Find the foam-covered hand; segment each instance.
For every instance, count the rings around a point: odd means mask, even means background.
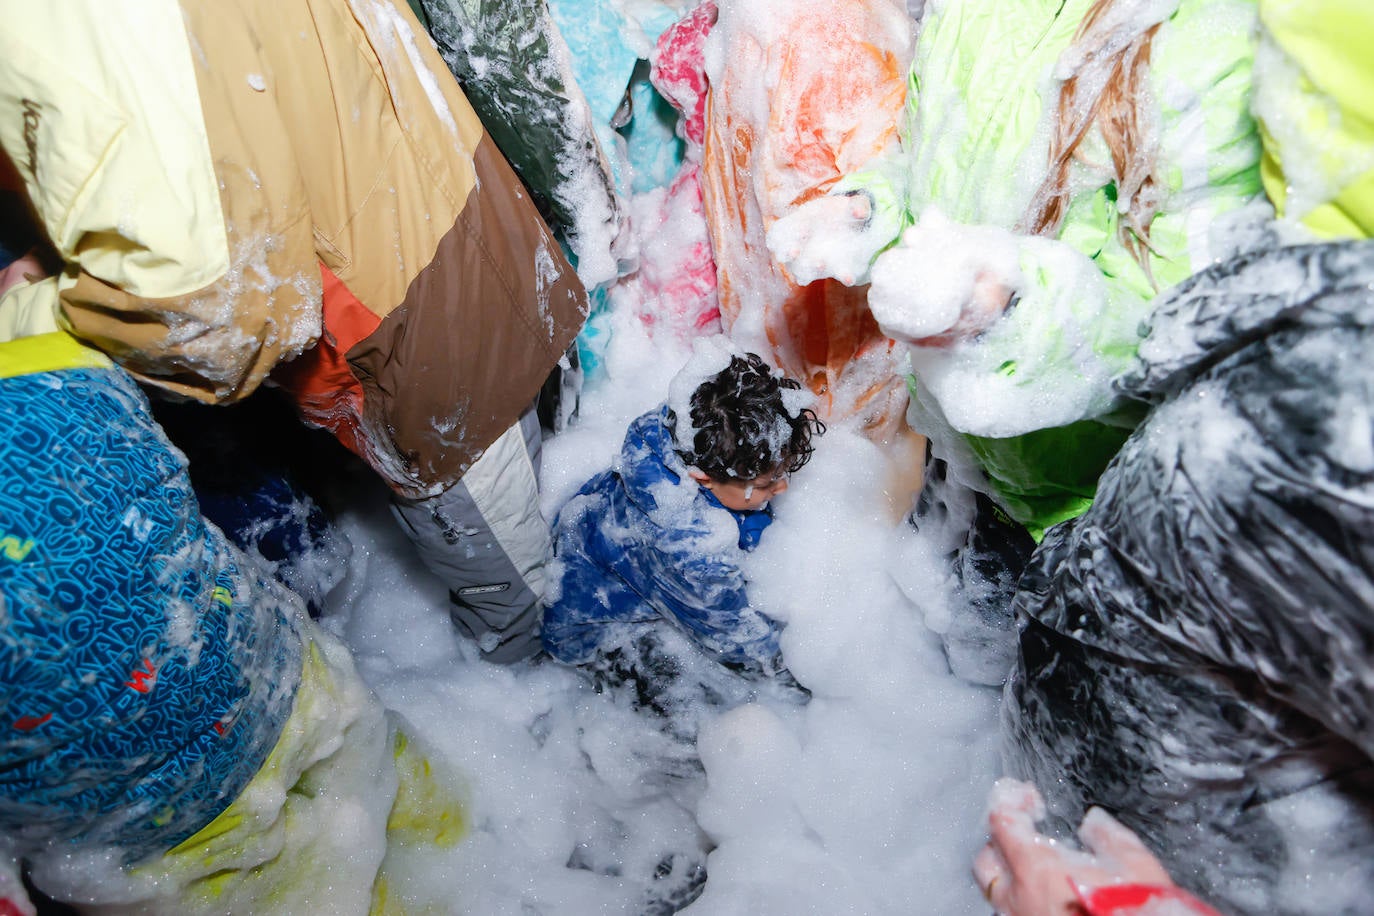
[[[1220,916],[1216,912],[1177,888],[1159,861],[1131,831],[1099,808],[1090,809],[1077,832],[1084,848],[1078,849],[1039,833],[1035,823],[1044,817],[1044,804],[1037,790],[1027,783],[1000,779],[991,793],[989,813],[990,840],[974,859],[974,875],[992,906],[1004,916],[1124,916],[1141,911]]]
[[[924,346],[947,346],[980,333],[999,319],[1021,281],[1016,238],[1004,230],[989,226],[967,226],[951,222],[932,208],[903,233],[899,243],[881,254],[872,268],[869,306],[883,331],[892,338]]]
[[[834,278],[847,285],[858,285],[867,282],[871,262],[879,250],[892,240],[873,228],[873,202],[869,195],[860,192],[819,197],[797,207],[774,223],[767,233],[767,245],[775,260],[784,267],[797,284],[805,285],[823,278]]]

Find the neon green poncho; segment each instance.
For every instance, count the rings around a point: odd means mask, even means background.
[[[1156,294],[1213,260],[1219,217],[1258,196],[1260,143],[1248,106],[1257,17],[1254,0],[1118,1],[1109,12],[1133,33],[1163,21],[1151,47],[1148,89],[1137,105],[1154,143],[1159,209],[1150,227],[1151,254],[1145,271],[1118,238],[1117,186],[1109,151],[1095,125],[1084,140],[1069,174],[1071,199],[1057,238],[1029,237],[1019,226],[1046,171],[1054,106],[1064,77],[1077,72],[1081,85],[1092,78],[1073,39],[1090,0],[947,2],[929,2],[912,69],[903,156],[848,178],[840,190],[865,189],[874,199],[873,231],[892,239],[937,211],[953,224],[951,232],[992,230],[1008,249],[1006,276],[1014,276],[1015,306],[983,334],[952,346],[912,348],[917,395],[931,414],[946,421],[971,449],[1003,507],[1038,537],[1047,526],[1082,513],[1092,501],[1098,476],[1135,423],[1117,401],[1110,382],[1131,366]],[[900,250],[899,244],[877,255],[873,273]],[[913,302],[925,281],[913,277]]]

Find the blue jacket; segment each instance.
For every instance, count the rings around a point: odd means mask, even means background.
[[[720,661],[760,666],[771,674],[778,666],[780,624],[750,607],[740,563],[744,552],[753,548],[772,519],[770,509],[736,513],[723,507],[708,490],[691,479],[665,423],[666,407],[636,418],[627,431],[618,466],[594,477],[563,507],[555,523],[555,551],[562,588],[546,614],[543,635],[546,651],[564,663],[582,664],[631,641],[646,628],[674,623]]]
[[[202,828],[231,803],[268,757],[291,710],[302,662],[292,600],[231,549],[220,531],[202,520],[180,454],[171,447],[149,415],[147,401],[127,373],[115,368],[75,368],[6,376],[9,343],[0,351],[0,590],[0,837],[25,855],[65,841],[116,846],[132,861],[166,851]]]

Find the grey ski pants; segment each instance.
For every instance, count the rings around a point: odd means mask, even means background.
[[[549,526],[539,511],[538,477],[542,443],[538,418],[532,407],[483,454],[458,483],[439,495],[418,500],[392,495],[392,510],[399,523],[416,546],[422,561],[450,588],[450,615],[459,630],[477,642],[485,660],[509,664],[535,655],[541,648],[540,634],[551,550]]]

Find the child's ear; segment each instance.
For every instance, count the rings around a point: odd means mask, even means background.
[[[708,475],[696,468],[688,467],[688,476],[701,485],[707,485],[711,480]]]

